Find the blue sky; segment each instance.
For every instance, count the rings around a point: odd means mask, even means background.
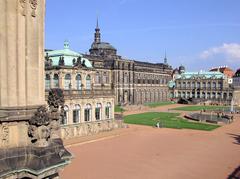
[[[201,70],[207,70],[212,67],[227,65],[236,70],[240,65],[240,0],[153,0],[84,0],[48,0],[46,12],[46,48],[55,49],[62,49],[64,40],[68,40],[72,49],[83,53],[88,52],[93,40],[94,29],[96,25],[96,17],[99,16],[99,21],[102,37],[102,41],[109,42],[118,49],[118,55],[132,59],[151,62],[163,62],[164,55],[166,50],[169,62],[174,68],[182,64],[186,66],[188,71]]]

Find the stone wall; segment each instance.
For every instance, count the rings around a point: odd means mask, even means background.
[[[68,139],[80,137],[87,136],[99,133],[101,132],[110,131],[114,129],[121,128],[123,127],[123,121],[121,120],[102,120],[104,121],[100,121],[81,123],[77,124],[67,125],[61,127],[61,135],[64,140]]]

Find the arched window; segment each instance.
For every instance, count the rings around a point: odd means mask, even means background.
[[[101,103],[97,103],[95,110],[95,116],[96,120],[101,120],[101,111],[102,107]]]
[[[91,113],[92,109],[91,104],[87,104],[85,107],[84,112],[84,121],[87,122],[91,121]]]
[[[183,88],[186,88],[186,82],[183,82]]]
[[[68,106],[64,106],[64,114],[61,121],[60,120],[61,125],[66,125],[68,121],[69,115],[69,107]]]
[[[96,74],[95,82],[96,84],[100,84],[100,75],[98,71]]]
[[[86,80],[86,90],[91,90],[91,76],[89,75],[87,75]]]
[[[80,105],[75,105],[73,109],[73,123],[79,123],[80,121],[80,108],[81,110]]]
[[[71,87],[71,75],[70,74],[66,74],[65,77],[64,81],[65,79],[64,84],[64,89],[69,90]]]
[[[206,88],[206,82],[203,82],[203,88]]]
[[[206,98],[206,96],[205,92],[202,92],[202,98]]]
[[[213,87],[215,90],[216,86],[216,82],[213,82]]]
[[[207,84],[207,88],[211,88],[211,82],[208,82]]]
[[[218,82],[218,88],[222,88],[222,82]]]
[[[191,87],[194,88],[195,88],[195,82],[192,82]]]
[[[81,76],[82,75],[78,74],[76,76],[76,88],[77,90],[81,90],[82,88]]]
[[[112,107],[110,102],[108,102],[105,108],[105,113],[106,119],[110,119],[111,117],[111,109]]]
[[[197,88],[200,88],[200,82],[197,82]]]
[[[54,88],[59,88],[59,78],[58,74],[54,74],[53,82],[54,84]]]
[[[46,89],[50,89],[51,87],[51,79],[49,74],[46,74],[45,79],[45,87]]]
[[[216,93],[214,91],[212,94],[212,98],[215,99],[216,97]]]

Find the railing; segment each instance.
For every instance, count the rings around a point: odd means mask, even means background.
[[[230,88],[216,87],[175,87],[175,89],[182,90],[227,90]]]
[[[114,90],[63,90],[64,97],[67,98],[77,98],[94,97],[111,96],[114,96],[115,95]],[[48,96],[48,92],[47,89],[45,94],[46,100]]]

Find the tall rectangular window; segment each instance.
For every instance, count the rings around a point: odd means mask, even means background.
[[[107,119],[110,119],[110,109],[111,108],[107,107],[105,109],[105,115]]]
[[[78,110],[73,110],[73,123],[79,123],[80,119],[80,111]]]
[[[100,120],[100,108],[96,108],[95,111],[95,116],[96,120]]]
[[[86,122],[90,121],[90,109],[85,109],[84,113],[85,115],[84,114],[85,118],[84,116],[85,123]]]

